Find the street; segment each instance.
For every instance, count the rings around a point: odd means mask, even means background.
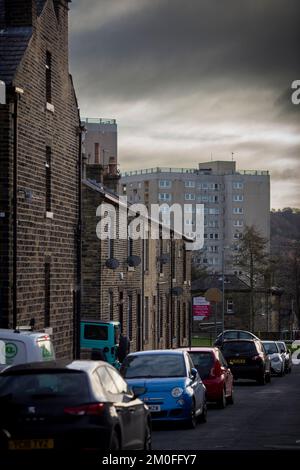
[[[291,374],[284,377],[272,377],[271,384],[260,386],[250,381],[238,381],[235,385],[235,405],[229,405],[223,410],[216,409],[212,404],[209,409],[207,424],[199,424],[195,430],[185,429],[181,426],[155,424],[153,432],[153,450],[191,450],[242,450],[246,449],[267,450],[279,450],[300,449],[300,366],[294,366]]]

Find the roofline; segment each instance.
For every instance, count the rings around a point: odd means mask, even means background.
[[[102,188],[98,184],[96,185],[89,180],[85,179],[81,182],[89,188],[99,193],[106,199],[113,204],[128,210],[132,215],[136,216],[138,213],[138,211],[132,210],[131,207],[120,200],[119,196],[106,190],[104,186]],[[140,214],[140,218],[141,217],[147,220],[152,223],[156,224],[163,229],[168,230],[173,233],[178,235],[185,241],[192,244],[195,240],[186,236],[182,233],[175,230],[170,227],[168,227],[161,222],[154,219],[149,216],[146,217],[142,214]]]

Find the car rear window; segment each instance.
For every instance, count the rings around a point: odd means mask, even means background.
[[[7,396],[11,399],[26,398],[26,397],[41,398],[46,397],[53,398],[61,396],[68,396],[79,397],[83,400],[89,396],[89,391],[86,373],[67,372],[69,373],[25,373],[6,375],[0,375],[0,399]]]
[[[171,377],[186,377],[186,371],[183,354],[142,354],[140,355],[128,356],[123,365],[122,370],[122,374],[126,379],[135,378],[141,378],[145,377],[148,378]]]
[[[198,352],[194,351],[196,352],[189,352],[190,355],[195,366],[198,371],[201,378],[202,379],[206,379],[210,374],[211,369],[213,368],[214,362],[214,357],[212,353],[206,352]]]
[[[107,326],[92,324],[88,324],[84,325],[84,338],[88,340],[102,340],[107,341],[108,339],[108,328]]]
[[[222,351],[225,356],[229,356],[233,354],[256,354],[257,352],[256,348],[255,343],[248,341],[239,342],[237,341],[238,342],[233,342],[223,343],[222,350]]]

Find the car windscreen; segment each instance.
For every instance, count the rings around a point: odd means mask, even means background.
[[[287,351],[286,347],[284,343],[277,343],[278,346],[281,353],[285,353]]]
[[[277,353],[279,352],[276,344],[271,342],[269,343],[263,343],[264,348],[267,354],[272,354]]]
[[[210,372],[214,365],[214,357],[212,353],[206,352],[196,352],[189,351],[189,353],[195,366],[198,371],[201,378],[202,379],[206,379],[210,374]]]
[[[253,354],[253,355],[257,354],[256,346],[253,342],[243,341],[240,342],[236,341],[238,342],[233,342],[223,343],[222,349],[223,355],[228,356],[239,354],[243,355],[249,355]]]
[[[127,358],[123,364],[122,371],[123,376],[127,379],[134,378],[149,378],[172,377],[186,377],[186,369],[183,354],[142,354],[140,355],[135,355],[127,357]]]
[[[62,372],[43,373],[35,372],[33,373],[22,373],[6,375],[0,375],[0,400],[7,398],[11,400],[39,398],[74,397],[74,398],[78,397],[82,401],[88,400],[89,392],[87,377],[85,373],[70,372],[66,373]]]

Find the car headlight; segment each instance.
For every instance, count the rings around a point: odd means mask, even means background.
[[[183,389],[180,387],[176,387],[172,389],[171,394],[173,398],[177,398],[181,396],[183,392]]]

